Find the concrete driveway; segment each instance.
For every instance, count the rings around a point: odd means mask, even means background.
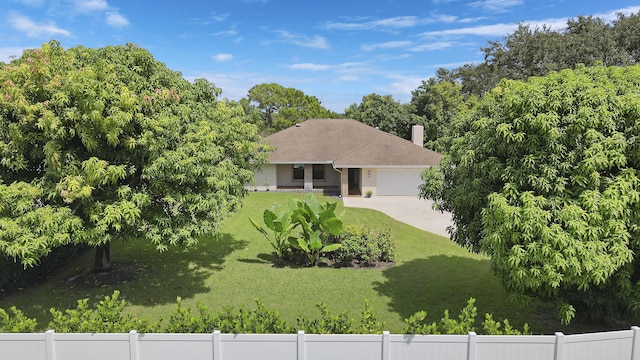
[[[451,215],[448,213],[442,213],[432,209],[432,202],[428,200],[424,200],[411,196],[378,196],[373,198],[353,197],[347,197],[343,198],[343,203],[345,207],[367,208],[380,211],[397,220],[423,230],[449,238],[446,228],[452,224]]]

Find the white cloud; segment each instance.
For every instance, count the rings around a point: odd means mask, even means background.
[[[410,48],[410,50],[415,52],[430,51],[441,50],[452,47],[458,45],[457,43],[451,42],[433,42],[429,43],[423,44]]]
[[[121,28],[125,27],[129,25],[129,22],[127,18],[116,11],[109,11],[111,12],[107,12],[105,21],[109,26],[114,27]]]
[[[364,62],[347,62],[334,65],[325,64],[305,63],[301,63],[289,65],[288,64],[287,68],[297,70],[321,71],[328,70],[333,70],[341,73],[353,71],[357,71],[358,72],[363,71],[364,66],[368,68],[369,64]]]
[[[300,63],[298,64],[293,64],[288,66],[289,69],[298,70],[299,70],[322,71],[331,69],[333,67],[330,65],[326,65],[310,63]]]
[[[332,22],[324,24],[322,28],[329,30],[367,30],[379,28],[387,28],[398,29],[414,27],[419,24],[419,19],[415,16],[401,16],[397,17],[393,17],[384,19],[360,22]]]
[[[61,28],[51,21],[47,23],[36,23],[28,17],[16,12],[9,14],[9,22],[13,28],[24,33],[29,37],[39,37],[57,35],[66,36],[70,36],[71,32]]]
[[[523,25],[528,25],[531,29],[540,28],[544,26],[553,30],[557,30],[566,29],[567,25],[568,18],[558,18],[554,19],[536,20],[523,22]]]
[[[478,64],[483,62],[485,60],[481,59],[478,59],[474,60],[462,61],[456,62],[446,63],[432,64],[427,66],[430,68],[436,68],[434,69],[443,68],[450,69],[457,68],[463,66],[467,64]]]
[[[223,90],[222,97],[233,100],[239,100],[247,95],[248,90],[257,84],[274,82],[283,85],[289,83],[291,79],[275,76],[271,73],[267,74],[246,72],[227,72],[223,73],[201,72],[184,75],[186,80],[192,81],[198,78],[204,78],[215,84],[215,86]]]
[[[391,42],[386,42],[374,44],[366,44],[361,46],[361,49],[367,51],[372,51],[380,49],[403,48],[404,48],[408,47],[412,45],[412,41],[389,41]]]
[[[123,28],[131,25],[128,19],[118,11],[118,9],[113,7],[108,4],[107,0],[72,0],[71,5],[71,10],[76,13],[83,14],[96,13],[103,14],[105,22],[108,26],[116,28]]]
[[[463,18],[457,21],[460,23],[470,23],[479,21],[484,20],[487,18],[485,17],[475,17],[471,18]]]
[[[203,20],[199,18],[193,18],[189,20],[189,24],[194,25],[200,25],[204,26],[208,25],[212,23],[210,20]]]
[[[103,0],[74,0],[74,11],[81,13],[85,13],[97,11],[106,11],[109,7],[107,1]]]
[[[225,30],[223,31],[216,32],[212,34],[213,36],[229,38],[234,38],[232,41],[236,43],[240,43],[243,39],[244,38],[238,35],[238,31],[234,30]]]
[[[426,32],[419,35],[425,37],[449,36],[452,35],[464,35],[487,36],[503,36],[518,28],[518,24],[509,24],[499,23],[501,24],[484,25],[454,29],[443,30]]]
[[[287,81],[299,84],[306,83],[329,82],[336,84],[341,83],[349,83],[366,81],[366,78],[375,72],[370,63],[366,62],[343,62],[345,63],[331,64],[300,63],[287,66],[287,69],[313,72],[324,71],[329,73],[323,73],[322,78],[311,78],[305,79],[298,77],[292,80]],[[332,111],[341,111],[345,108],[339,108],[336,110],[332,105]]]
[[[12,0],[15,2],[21,3],[21,4],[29,6],[38,6],[42,4],[43,2],[43,0]]]
[[[235,30],[224,30],[226,31],[221,31],[213,33],[214,36],[227,37],[232,37],[237,36],[238,32]]]
[[[361,79],[357,76],[353,75],[343,75],[338,77],[338,80],[344,82],[356,82],[360,80]]]
[[[396,30],[416,27],[417,26],[436,23],[453,23],[462,21],[457,16],[442,14],[434,14],[429,17],[421,18],[414,16],[401,16],[372,20],[365,18],[356,19],[350,22],[329,22],[321,25],[321,28],[328,30],[345,30],[350,31],[363,30]],[[464,21],[469,22],[472,18],[465,18]]]
[[[385,62],[394,61],[411,58],[413,55],[407,53],[393,52],[392,53],[380,54],[373,57],[371,58],[379,62]]]
[[[212,59],[213,59],[218,62],[222,62],[231,60],[232,58],[233,60],[233,54],[221,53],[219,54],[212,55]]]
[[[455,36],[462,36],[467,35],[489,37],[502,37],[512,32],[518,28],[518,23],[513,23],[509,24],[505,23],[499,23],[497,24],[483,25],[436,31],[425,32],[419,35],[425,38]],[[553,18],[538,20],[527,20],[522,22],[523,25],[527,25],[533,29],[545,26],[553,30],[560,30],[565,29],[567,25],[568,17],[561,18]],[[593,14],[594,17],[600,18],[606,21],[612,21],[617,19],[617,13],[628,14],[635,14],[640,11],[640,5],[618,9],[605,13]]]
[[[229,16],[229,14],[224,14],[212,13],[211,17],[214,21],[219,22],[224,22]]]
[[[424,76],[392,74],[390,74],[387,74],[387,77],[395,81],[383,87],[379,87],[376,89],[382,93],[391,94],[395,100],[404,103],[410,101],[411,93],[413,91],[418,87],[425,78]]]
[[[615,10],[605,13],[593,14],[594,17],[602,18],[603,20],[608,21],[612,21],[618,19],[617,14],[620,13],[626,15],[630,15],[638,13],[640,10],[640,6],[632,6],[628,7]]]
[[[335,84],[328,87],[331,90],[317,90],[310,92],[309,88],[310,84],[318,84],[319,78],[308,78],[297,75],[293,77],[271,73],[230,72],[218,73],[201,72],[184,75],[187,80],[192,81],[197,78],[205,78],[223,90],[222,97],[233,100],[239,100],[247,95],[249,89],[257,84],[274,82],[286,87],[293,87],[301,90],[309,95],[316,96],[321,102],[323,106],[333,111],[342,112],[351,104],[359,102],[363,94],[359,91],[355,91],[349,92],[346,81],[362,81],[354,76],[344,75],[343,79],[345,86],[336,88]],[[360,63],[344,63],[336,66],[354,66]]]
[[[392,28],[398,28],[396,29],[413,27],[419,24],[419,19],[415,16],[400,16],[391,18],[383,19],[371,22],[370,24],[374,26],[378,26]]]
[[[21,48],[23,47],[3,47],[5,48],[0,48],[0,62],[2,62],[9,63],[12,59],[17,58],[21,56],[24,50],[29,49],[29,47]],[[32,47],[36,49],[37,46]]]
[[[511,7],[519,6],[523,4],[523,0],[485,0],[481,1],[477,1],[467,4],[474,8],[481,8],[486,11],[491,12],[505,12],[509,11]]]
[[[330,47],[325,38],[317,35],[313,36],[308,36],[304,35],[294,34],[284,30],[279,30],[275,32],[280,35],[280,41],[287,42],[296,45],[310,48],[326,50],[330,48]]]
[[[446,23],[451,23],[459,21],[457,16],[452,15],[448,15],[442,14],[444,15],[435,15],[430,18],[426,19],[427,22],[431,22],[431,23],[435,22]]]

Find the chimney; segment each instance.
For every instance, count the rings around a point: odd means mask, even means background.
[[[424,145],[423,139],[424,133],[424,127],[420,125],[413,125],[411,131],[411,141],[415,144],[421,147],[425,146]]]

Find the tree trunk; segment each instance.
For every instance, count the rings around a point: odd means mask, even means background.
[[[99,273],[103,273],[108,272],[112,270],[112,266],[110,262],[110,242],[97,246],[95,249],[94,272]]]
[[[268,128],[272,128],[273,127],[272,110],[268,109],[267,112],[267,124]]]

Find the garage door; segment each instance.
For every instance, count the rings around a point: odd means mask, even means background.
[[[418,196],[418,187],[422,182],[420,175],[423,169],[378,169],[376,183],[377,195],[398,196]]]

